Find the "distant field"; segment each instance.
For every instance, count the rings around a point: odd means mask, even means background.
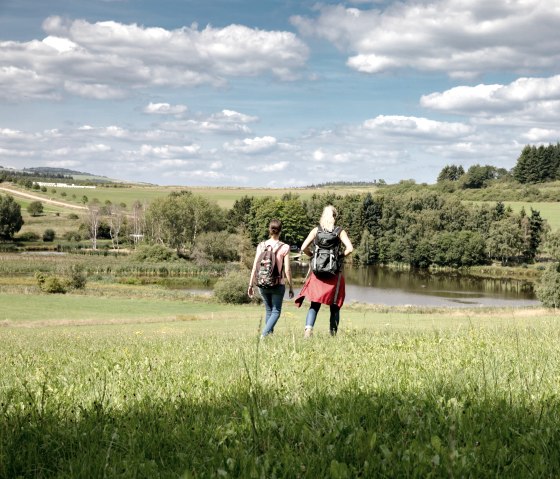
[[[217,202],[222,208],[230,208],[236,200],[246,196],[259,198],[267,196],[280,197],[287,193],[297,194],[303,199],[309,199],[314,194],[321,194],[331,191],[340,194],[357,193],[376,190],[372,188],[332,188],[328,189],[310,188],[299,189],[295,188],[277,189],[271,188],[222,188],[165,186],[135,186],[123,188],[99,187],[94,189],[84,188],[67,188],[61,187],[51,188],[45,193],[33,190],[29,192],[42,197],[59,201],[66,201],[77,204],[82,204],[81,200],[85,195],[89,201],[96,199],[103,203],[108,200],[114,203],[126,203],[128,210],[135,201],[150,202],[157,198],[164,197],[175,191],[188,190]],[[57,190],[54,194],[52,189]]]
[[[291,188],[285,189],[263,188],[233,188],[162,186],[143,186],[135,185],[125,188],[99,187],[95,189],[81,188],[54,188],[56,192],[50,187],[46,193],[39,191],[24,191],[48,199],[82,205],[82,199],[85,195],[89,201],[96,199],[102,204],[108,201],[115,203],[125,203],[129,211],[133,203],[137,201],[150,203],[157,198],[165,197],[174,191],[188,190],[214,201],[224,208],[230,208],[235,201],[245,196],[259,198],[267,196],[280,197],[287,193],[298,195],[303,200],[309,199],[315,194],[323,194],[331,192],[343,195],[370,192],[376,192],[376,187],[354,187],[308,188]],[[532,208],[540,212],[542,217],[548,221],[553,231],[560,230],[560,202],[540,202],[504,201],[505,206],[509,206],[515,211],[520,211],[523,206],[528,214]],[[44,204],[45,212],[53,215],[57,213],[61,215],[69,213],[71,210]],[[17,198],[24,210],[31,200]],[[495,204],[495,201],[470,201],[466,200],[465,203],[488,203]]]
[[[504,205],[511,207],[513,211],[518,212],[524,207],[528,215],[532,209],[540,212],[541,217],[547,220],[553,232],[560,230],[560,202],[523,202],[503,201]],[[488,203],[495,204],[496,202],[476,202],[465,202],[468,203]]]

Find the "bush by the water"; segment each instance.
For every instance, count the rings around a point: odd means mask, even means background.
[[[234,304],[243,304],[251,302],[251,300],[247,294],[248,280],[249,272],[233,271],[228,273],[222,278],[216,282],[214,289],[214,293],[217,299],[222,302]]]
[[[32,242],[37,241],[41,238],[40,237],[37,233],[29,231],[19,235],[17,239],[20,241],[27,242]]]
[[[54,230],[52,229],[46,229],[43,234],[43,241],[46,242],[51,242],[55,240],[56,234]]]
[[[536,296],[542,303],[545,307],[556,308],[560,307],[560,263],[553,263],[547,267],[547,269],[543,272],[535,289]]]
[[[179,259],[175,251],[160,244],[144,244],[137,247],[131,258],[132,261],[147,262],[159,263],[161,262],[174,261]]]
[[[83,239],[78,231],[68,231],[63,234],[63,239],[67,241],[72,241],[79,242]]]
[[[52,294],[65,294],[67,291],[67,286],[66,281],[62,278],[58,276],[53,276],[38,272],[35,276],[39,287],[42,292]]]
[[[69,267],[68,274],[67,283],[70,288],[75,289],[84,289],[86,285],[87,281],[87,277],[84,266],[79,264],[75,264]]]
[[[85,289],[87,278],[84,265],[75,264],[69,267],[64,276],[43,273],[38,271],[35,273],[35,277],[40,290],[45,293],[54,294],[64,294],[70,290],[75,289]]]

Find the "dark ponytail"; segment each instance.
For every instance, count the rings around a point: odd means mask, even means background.
[[[282,229],[282,223],[280,220],[274,219],[270,221],[268,229],[269,229],[269,234],[272,235],[279,235]]]

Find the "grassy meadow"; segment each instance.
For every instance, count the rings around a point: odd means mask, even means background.
[[[302,339],[306,311],[287,301],[273,337],[258,340],[264,309],[258,305],[224,305],[205,295],[185,292],[184,286],[196,280],[206,288],[220,271],[201,271],[188,265],[160,264],[140,265],[112,256],[51,255],[2,253],[0,263],[0,478],[242,478],[467,477],[560,478],[560,316],[557,311],[532,308],[501,308],[453,309],[388,307],[348,304],[342,309],[340,334],[334,339],[328,335],[328,311],[320,311],[313,339]],[[168,195],[172,187],[135,187],[69,191],[65,198],[50,191],[42,196],[79,203],[81,196],[126,203]],[[85,289],[64,294],[42,294],[33,276],[36,271],[62,275],[73,264],[82,264],[89,278]],[[59,233],[77,229],[81,220],[68,218],[75,211],[45,204],[45,215],[33,218],[24,211],[25,229],[42,233],[48,226]],[[284,193],[278,190],[188,188],[228,207],[242,197]],[[532,204],[555,229],[560,227],[560,216],[554,203]],[[309,196],[318,190],[288,190]],[[184,287],[169,287],[174,280]]]
[[[256,305],[232,306],[167,288],[91,281],[83,292],[60,295],[42,295],[24,275],[14,282],[0,281],[0,365],[0,477],[66,478],[117,477],[267,477],[557,477],[560,473],[560,381],[560,331],[557,312],[538,309],[491,309],[457,310],[377,307],[355,304],[344,306],[339,336],[329,337],[327,313],[320,312],[314,338],[302,339],[305,311],[287,301],[273,337],[258,340],[263,308]]]

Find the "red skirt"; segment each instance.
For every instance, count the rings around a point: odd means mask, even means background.
[[[331,277],[323,278],[318,278],[312,271],[294,302],[300,308],[306,296],[310,301],[328,305],[335,304],[342,308],[345,297],[345,283],[344,276],[340,273]]]

